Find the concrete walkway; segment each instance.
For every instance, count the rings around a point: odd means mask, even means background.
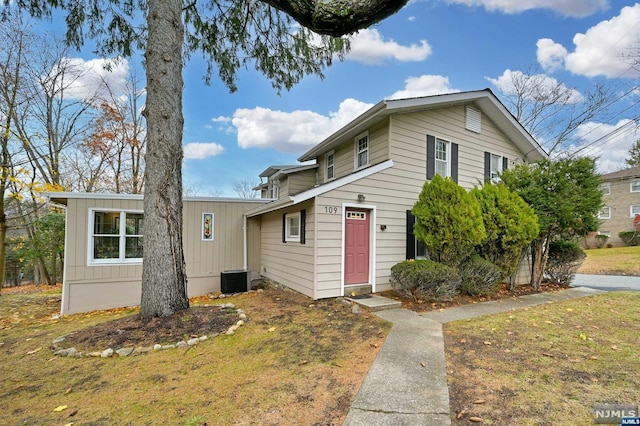
[[[398,426],[442,426],[451,424],[442,324],[448,322],[553,302],[599,294],[603,291],[589,288],[579,287],[555,293],[529,295],[511,299],[481,303],[425,313],[421,316],[410,310],[394,307],[388,310],[377,310],[374,314],[394,324],[369,371],[343,424],[349,426],[391,425]],[[370,299],[352,300],[365,307]],[[373,303],[380,309],[384,301],[377,299]]]

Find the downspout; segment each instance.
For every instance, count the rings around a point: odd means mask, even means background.
[[[63,316],[68,309],[68,296],[67,298],[69,292],[67,278],[67,274],[68,262],[67,253],[68,247],[69,229],[68,213],[67,206],[49,201],[49,205],[62,209],[65,213],[65,226],[64,249],[64,265],[62,273],[62,291],[60,312],[60,316]]]
[[[248,253],[247,232],[247,218],[246,213],[243,213],[243,270],[247,271],[248,269]]]

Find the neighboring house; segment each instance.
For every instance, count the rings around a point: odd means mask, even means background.
[[[199,204],[196,199],[185,199],[185,255],[187,262],[190,296],[220,290],[220,272],[243,267],[252,277],[261,276],[316,299],[390,289],[389,279],[391,266],[408,258],[420,258],[426,254],[413,235],[413,218],[410,212],[425,182],[437,174],[451,177],[463,187],[469,189],[488,180],[497,180],[500,172],[514,165],[544,159],[547,154],[508,111],[489,89],[409,99],[382,101],[301,156],[301,165],[268,167],[259,177],[267,179],[255,189],[261,191],[262,200],[212,200]],[[63,313],[139,303],[140,258],[135,266],[101,267],[90,248],[101,235],[94,233],[96,215],[109,208],[124,214],[142,215],[141,200],[114,196],[107,200],[91,194],[51,194],[51,199],[68,205],[67,268],[63,290]],[[200,214],[215,211],[215,236],[221,245],[209,246],[199,238]],[[97,306],[83,302],[93,298],[92,293],[108,295],[109,301]],[[120,231],[120,257],[127,246],[127,239],[137,236]],[[243,249],[227,250],[224,244],[243,241]],[[127,265],[126,253],[120,263]]]
[[[623,170],[606,174],[601,177],[602,181],[601,188],[603,195],[603,203],[604,205],[599,214],[601,222],[598,233],[609,237],[607,242],[615,246],[623,246],[624,244],[617,234],[622,231],[633,231],[633,222],[636,215],[640,215],[640,167],[633,167]]]

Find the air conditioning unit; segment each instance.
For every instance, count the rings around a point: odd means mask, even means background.
[[[234,293],[247,292],[249,287],[248,271],[242,270],[232,270],[228,271],[221,272],[221,292],[225,294]]]

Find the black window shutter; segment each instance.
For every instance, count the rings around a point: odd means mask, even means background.
[[[503,162],[502,169],[503,171],[508,169],[508,159],[507,157],[503,157]]]
[[[486,182],[490,182],[491,175],[491,153],[489,152],[485,152],[484,155],[484,181]]]
[[[454,181],[454,182],[458,183],[458,144],[452,143],[451,144],[451,176]]]
[[[414,226],[415,222],[415,216],[411,212],[411,210],[407,210],[406,213],[406,259],[415,259],[415,237],[413,231]]]
[[[282,242],[285,243],[286,243],[286,214],[283,214],[282,217]]]
[[[435,173],[435,137],[431,135],[427,135],[427,160],[426,158],[427,164],[427,177],[426,175],[427,180],[431,180]]]
[[[304,208],[300,213],[300,244],[305,244],[306,242],[306,211]]]

